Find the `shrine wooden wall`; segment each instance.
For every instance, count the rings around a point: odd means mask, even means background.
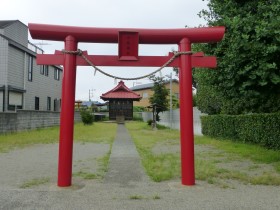
[[[109,119],[112,120],[116,120],[116,116],[124,116],[125,118],[125,120],[132,120],[133,118],[133,101],[131,100],[125,100],[117,99],[115,100],[110,100],[109,103]]]

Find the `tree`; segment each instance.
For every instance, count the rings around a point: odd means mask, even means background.
[[[197,103],[200,108],[207,113],[212,114],[222,113],[231,114],[271,112],[275,112],[280,111],[280,26],[279,22],[280,18],[280,0],[227,0],[223,1],[217,0],[209,0],[209,10],[202,10],[199,15],[207,20],[209,26],[224,25],[226,29],[224,40],[219,43],[201,44],[194,46],[199,51],[203,51],[207,54],[217,56],[218,60],[218,68],[214,70],[202,69],[196,69],[194,75],[198,85]],[[209,94],[210,100],[206,97]]]
[[[169,93],[165,86],[165,82],[166,82],[163,77],[157,77],[154,75],[149,78],[154,82],[154,85],[152,89],[154,92],[153,97],[152,95],[149,99],[150,104],[156,104],[160,106],[160,107],[156,109],[156,120],[159,121],[160,121],[159,114],[161,112],[168,110],[168,106],[169,102],[167,98],[167,97],[169,94]]]

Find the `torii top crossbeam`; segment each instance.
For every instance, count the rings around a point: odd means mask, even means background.
[[[41,24],[30,23],[28,25],[32,38],[37,39],[49,40],[58,41],[64,41],[67,36],[71,35],[75,38],[77,42],[107,43],[118,43],[119,36],[119,32],[122,31],[137,32],[139,35],[139,44],[178,44],[183,38],[187,37],[191,43],[201,43],[216,42],[220,41],[223,37],[225,29],[224,27],[208,27],[194,28],[172,29],[158,29],[116,28],[108,28],[86,27],[65,26]]]

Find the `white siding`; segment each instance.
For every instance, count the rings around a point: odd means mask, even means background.
[[[0,86],[5,85],[7,82],[7,77],[8,61],[8,41],[1,37],[0,38]]]
[[[8,41],[2,37],[0,37],[0,86],[4,86],[6,87],[8,83],[8,74],[7,76],[8,68]],[[2,92],[2,97],[4,97],[5,98],[0,101],[0,111],[4,110],[3,109],[3,101],[6,102],[7,100],[7,88],[5,89],[6,93]],[[5,108],[7,107],[6,105]]]
[[[36,59],[34,56],[33,65],[33,77],[32,81],[28,81],[28,56],[29,58],[28,50],[25,52],[24,48],[19,49],[13,45],[9,45],[8,40],[0,36],[0,87],[5,86],[5,95],[2,90],[0,97],[0,112],[3,108],[3,99],[5,102],[5,112],[8,106],[8,86],[11,88],[9,98],[11,105],[23,105],[23,109],[30,110],[35,110],[35,97],[39,97],[40,101],[40,110],[47,110],[47,98],[51,97],[51,110],[54,111],[54,100],[57,100],[58,104],[61,98],[62,76],[62,72],[61,72],[59,81],[54,79],[54,67],[49,65],[49,74],[48,76],[40,74],[40,66],[36,65]],[[17,21],[0,31],[1,33],[21,45],[28,47],[28,27],[19,21]],[[23,98],[23,102],[19,103],[22,96]],[[24,93],[17,92],[17,88],[21,92],[23,91]],[[2,98],[4,94],[5,99]]]
[[[28,27],[19,21],[16,21],[16,22],[12,24],[5,28],[4,29],[4,35],[17,42],[22,45],[26,47],[28,46]]]
[[[3,112],[3,98],[4,100],[3,95],[3,91],[0,91],[0,112]]]
[[[24,72],[24,52],[21,51],[16,48],[9,46],[9,50],[8,67],[8,81],[9,85],[20,88],[23,88],[24,84],[23,82]]]
[[[54,100],[57,99],[58,101],[61,99],[62,77],[62,71],[60,75],[60,80],[58,81],[54,79],[54,68],[53,66],[49,66],[49,75],[47,76],[40,74],[40,66],[36,64],[36,60],[34,57],[33,64],[33,79],[32,81],[28,81],[27,74],[28,69],[27,66],[28,59],[26,59],[26,74],[25,78],[26,82],[25,87],[26,92],[24,95],[24,105],[23,109],[32,110],[36,109],[35,108],[35,97],[39,97],[40,103],[39,102],[40,108],[40,110],[47,110],[47,98],[51,96],[51,111],[55,110],[54,109]],[[28,56],[25,57],[28,58]]]

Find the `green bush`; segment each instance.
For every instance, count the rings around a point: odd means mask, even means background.
[[[141,106],[133,106],[133,112],[141,112],[145,111],[145,107]]]
[[[169,129],[169,128],[163,125],[157,124],[156,125],[157,129],[162,130]]]
[[[197,99],[197,96],[195,95],[192,96],[193,102],[193,107],[196,107],[197,105],[197,101],[196,103]]]
[[[92,112],[88,110],[81,110],[80,113],[82,121],[84,124],[85,125],[89,125],[93,124],[94,118],[94,116]]]
[[[280,113],[272,113],[268,114],[258,114],[236,115],[210,115],[201,117],[202,129],[202,134],[216,138],[230,139],[237,141],[241,141],[247,143],[251,143],[258,144],[267,148],[272,149],[280,149]]]
[[[148,125],[151,126],[153,122],[152,118],[151,120],[150,118],[147,122]]]

